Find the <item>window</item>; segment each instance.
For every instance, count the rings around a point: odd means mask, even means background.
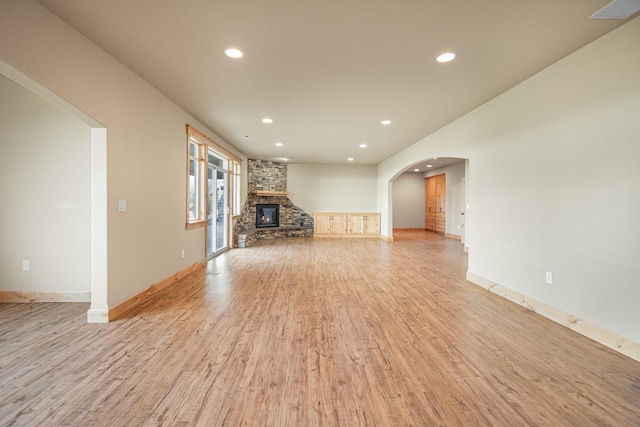
[[[205,146],[190,137],[188,140],[188,178],[187,201],[187,227],[195,226],[205,221],[204,202],[204,187],[203,183],[204,173],[204,158],[203,154],[205,150]]]
[[[207,222],[207,168],[210,163],[229,172],[229,176],[232,177],[230,184],[232,191],[228,193],[228,198],[225,205],[231,207],[231,215],[239,215],[241,207],[240,192],[241,183],[240,179],[241,159],[191,126],[187,125],[188,158],[187,175],[187,229],[206,226]]]

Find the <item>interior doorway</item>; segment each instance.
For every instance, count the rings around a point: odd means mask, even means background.
[[[445,237],[461,241],[466,227],[465,218],[460,213],[464,212],[466,188],[469,184],[462,179],[467,177],[468,163],[467,159],[440,157],[427,159],[407,166],[392,179],[390,183],[391,209],[390,218],[394,240],[398,238],[403,239],[409,234],[415,232],[419,235],[426,233],[439,234]]]

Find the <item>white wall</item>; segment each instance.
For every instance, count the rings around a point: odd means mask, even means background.
[[[640,17],[630,22],[546,69],[516,87],[381,163],[378,167],[378,203],[383,213],[383,232],[390,233],[389,210],[389,181],[416,158],[443,157],[468,158],[470,166],[467,181],[470,208],[466,216],[466,243],[469,248],[469,272],[535,299],[640,344],[640,311],[636,308],[640,297],[640,250],[637,242],[640,230],[637,214],[640,210],[640,145],[637,140],[640,132]],[[545,271],[553,272],[554,285],[545,284]]]
[[[375,165],[327,165],[305,164],[288,164],[288,196],[296,205],[312,215],[316,212],[377,212],[376,201],[376,181],[377,171]]]
[[[90,292],[90,128],[79,120],[0,74],[0,207],[0,291],[59,292]],[[22,271],[22,260],[30,260],[31,268],[29,272]]]
[[[461,236],[461,228],[463,219],[461,214],[463,211],[461,192],[461,180],[465,175],[465,160],[460,161],[447,166],[424,173],[424,177],[446,174],[446,197],[445,201],[446,209],[446,222],[445,233],[458,236]],[[394,203],[394,214],[395,212],[395,201]]]
[[[186,177],[186,124],[193,124],[218,142],[246,160],[240,153],[206,128],[135,74],[36,2],[29,0],[5,0],[0,5],[0,60],[42,85],[107,128],[108,277],[108,306],[112,306],[204,258],[204,228],[185,231]],[[127,200],[127,212],[117,212],[120,199]],[[242,188],[246,190],[246,171]],[[181,258],[181,249],[185,249],[185,258]]]
[[[425,194],[425,180],[423,174],[414,172],[405,172],[398,176],[393,182],[393,228],[425,228],[425,209],[426,205]]]

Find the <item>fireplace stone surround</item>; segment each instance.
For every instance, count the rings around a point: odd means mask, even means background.
[[[297,206],[287,197],[287,164],[283,163],[256,159],[249,159],[247,164],[248,186],[248,195],[240,215],[234,225],[234,247],[247,247],[259,240],[286,237],[313,237],[313,217]],[[256,228],[256,204],[274,204],[279,206],[279,227]]]

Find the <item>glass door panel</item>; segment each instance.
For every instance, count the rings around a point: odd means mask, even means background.
[[[207,257],[211,258],[221,251],[227,248],[227,240],[229,219],[227,201],[227,160],[220,158],[214,153],[210,151],[208,155],[207,180],[207,219],[206,242],[206,249]]]
[[[207,169],[207,216],[206,239],[206,251],[207,257],[211,256],[215,254],[216,248],[214,244],[216,237],[217,226],[214,226],[214,218],[216,218],[215,200],[214,196],[215,184],[214,177],[216,172],[210,163]]]
[[[226,248],[227,234],[227,209],[226,182],[227,174],[225,171],[217,170],[216,179],[216,236],[216,251]]]

